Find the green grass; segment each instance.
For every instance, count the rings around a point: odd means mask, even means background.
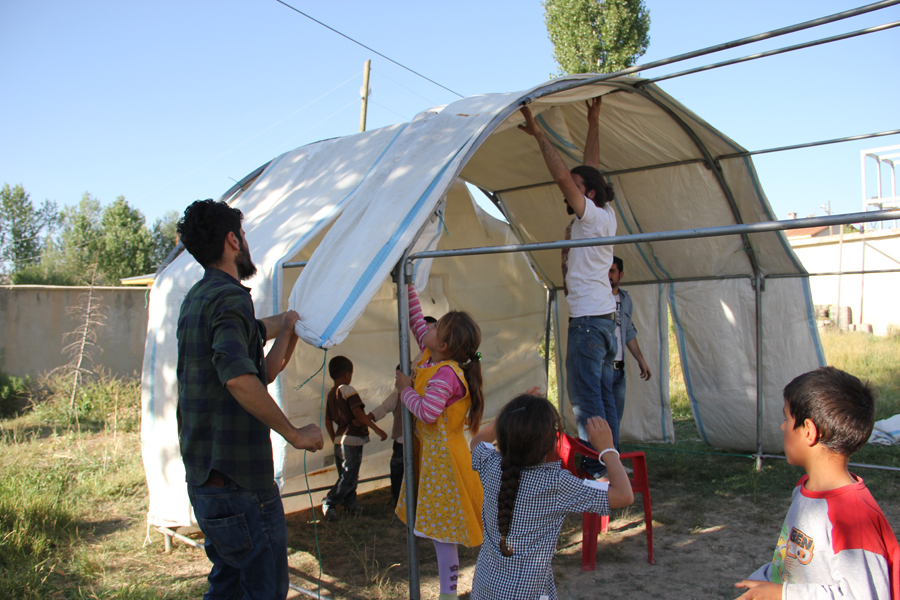
[[[27,396],[31,409],[14,418],[0,421],[0,587],[0,600],[8,598],[184,599],[202,596],[209,566],[203,553],[177,542],[172,553],[164,554],[159,533],[152,533],[153,543],[145,546],[148,499],[140,452],[140,382],[104,377],[87,381],[77,396],[75,411],[69,408],[70,380],[62,376],[28,382]],[[668,530],[688,534],[710,525],[711,515],[732,505],[748,506],[747,500],[761,508],[754,525],[775,532],[789,503],[792,488],[803,472],[782,460],[766,459],[760,472],[747,454],[722,451],[703,444],[698,437],[681,375],[677,348],[670,336],[670,389],[677,444],[642,445],[651,474],[654,520]],[[316,533],[322,554],[323,590],[344,598],[397,599],[407,597],[406,534],[388,506],[389,490],[383,489],[359,497],[368,514],[312,527],[313,513],[308,510],[288,516],[290,559],[293,582],[315,590],[319,574]],[[866,335],[825,333],[822,338],[829,363],[870,381],[878,393],[878,419],[900,412],[900,339]],[[900,498],[900,473],[855,468],[879,501]],[[867,446],[853,457],[854,462],[900,466],[900,455],[895,448]],[[425,540],[419,543],[422,583],[433,588],[437,581],[433,546]],[[562,573],[579,569],[580,553],[575,546],[557,557]],[[581,517],[571,516],[562,529],[560,541],[578,539]],[[624,561],[620,547],[602,547],[602,562]],[[478,549],[460,549],[461,565],[472,567]],[[618,513],[640,514],[639,504]]]

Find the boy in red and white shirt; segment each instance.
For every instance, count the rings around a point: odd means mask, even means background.
[[[749,589],[737,600],[776,599],[790,600],[843,598],[900,600],[900,548],[889,523],[861,479],[847,471],[849,458],[867,442],[874,424],[874,397],[870,386],[851,375],[832,367],[823,367],[793,379],[784,390],[784,421],[782,425],[785,455],[790,464],[803,467],[806,472],[794,489],[792,502],[782,527],[773,560],[735,586]]]

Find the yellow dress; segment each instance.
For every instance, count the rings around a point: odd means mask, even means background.
[[[455,361],[443,361],[423,368],[431,353],[426,349],[415,374],[414,389],[418,394],[424,396],[426,386],[431,377],[443,366],[450,366],[459,378],[466,390],[466,395],[444,410],[434,424],[425,423],[414,417],[416,481],[416,506],[415,531],[442,542],[463,544],[468,547],[479,546],[482,541],[482,512],[483,490],[479,476],[472,468],[471,451],[464,435],[465,420],[471,400],[463,372]],[[407,482],[404,476],[396,513],[406,524],[405,489]]]

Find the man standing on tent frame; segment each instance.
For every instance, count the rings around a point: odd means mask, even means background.
[[[269,374],[262,346],[294,322],[282,314],[257,320],[249,290],[240,283],[256,274],[242,226],[242,211],[211,199],[190,204],[176,228],[185,248],[205,268],[204,277],[189,290],[182,304],[177,327],[178,352],[177,373],[179,394],[177,415],[181,453],[185,467],[188,492],[196,519],[206,537],[204,547],[212,565],[206,598],[232,598],[240,589],[247,600],[284,600],[289,588],[286,521],[279,490],[275,482],[270,430],[274,430],[295,448],[314,451],[323,447],[323,436],[316,424],[295,428],[265,388],[286,363],[285,346],[276,342],[270,354]]]
[[[568,340],[566,361],[567,391],[576,417],[580,439],[587,441],[586,423],[590,417],[599,416],[607,421],[613,433],[614,443],[618,446],[618,418],[612,389],[613,365],[616,353],[615,326],[616,303],[612,295],[608,275],[613,256],[613,246],[596,246],[569,249],[564,276],[569,312]],[[616,231],[616,216],[610,203],[614,198],[614,191],[599,171],[599,116],[602,98],[598,97],[587,103],[588,128],[582,165],[569,170],[543,130],[538,126],[527,106],[520,109],[527,122],[519,128],[536,139],[550,174],[563,194],[567,212],[575,217],[570,231],[573,240],[613,236]],[[596,478],[605,474],[605,469],[597,460],[585,459],[582,467]]]

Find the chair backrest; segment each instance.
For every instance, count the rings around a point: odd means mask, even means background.
[[[562,463],[562,467],[579,477],[588,478],[588,474],[579,467],[575,466],[575,455],[580,454],[587,457],[598,458],[597,451],[584,445],[580,440],[562,432],[558,438],[558,442],[556,450],[558,456]]]

